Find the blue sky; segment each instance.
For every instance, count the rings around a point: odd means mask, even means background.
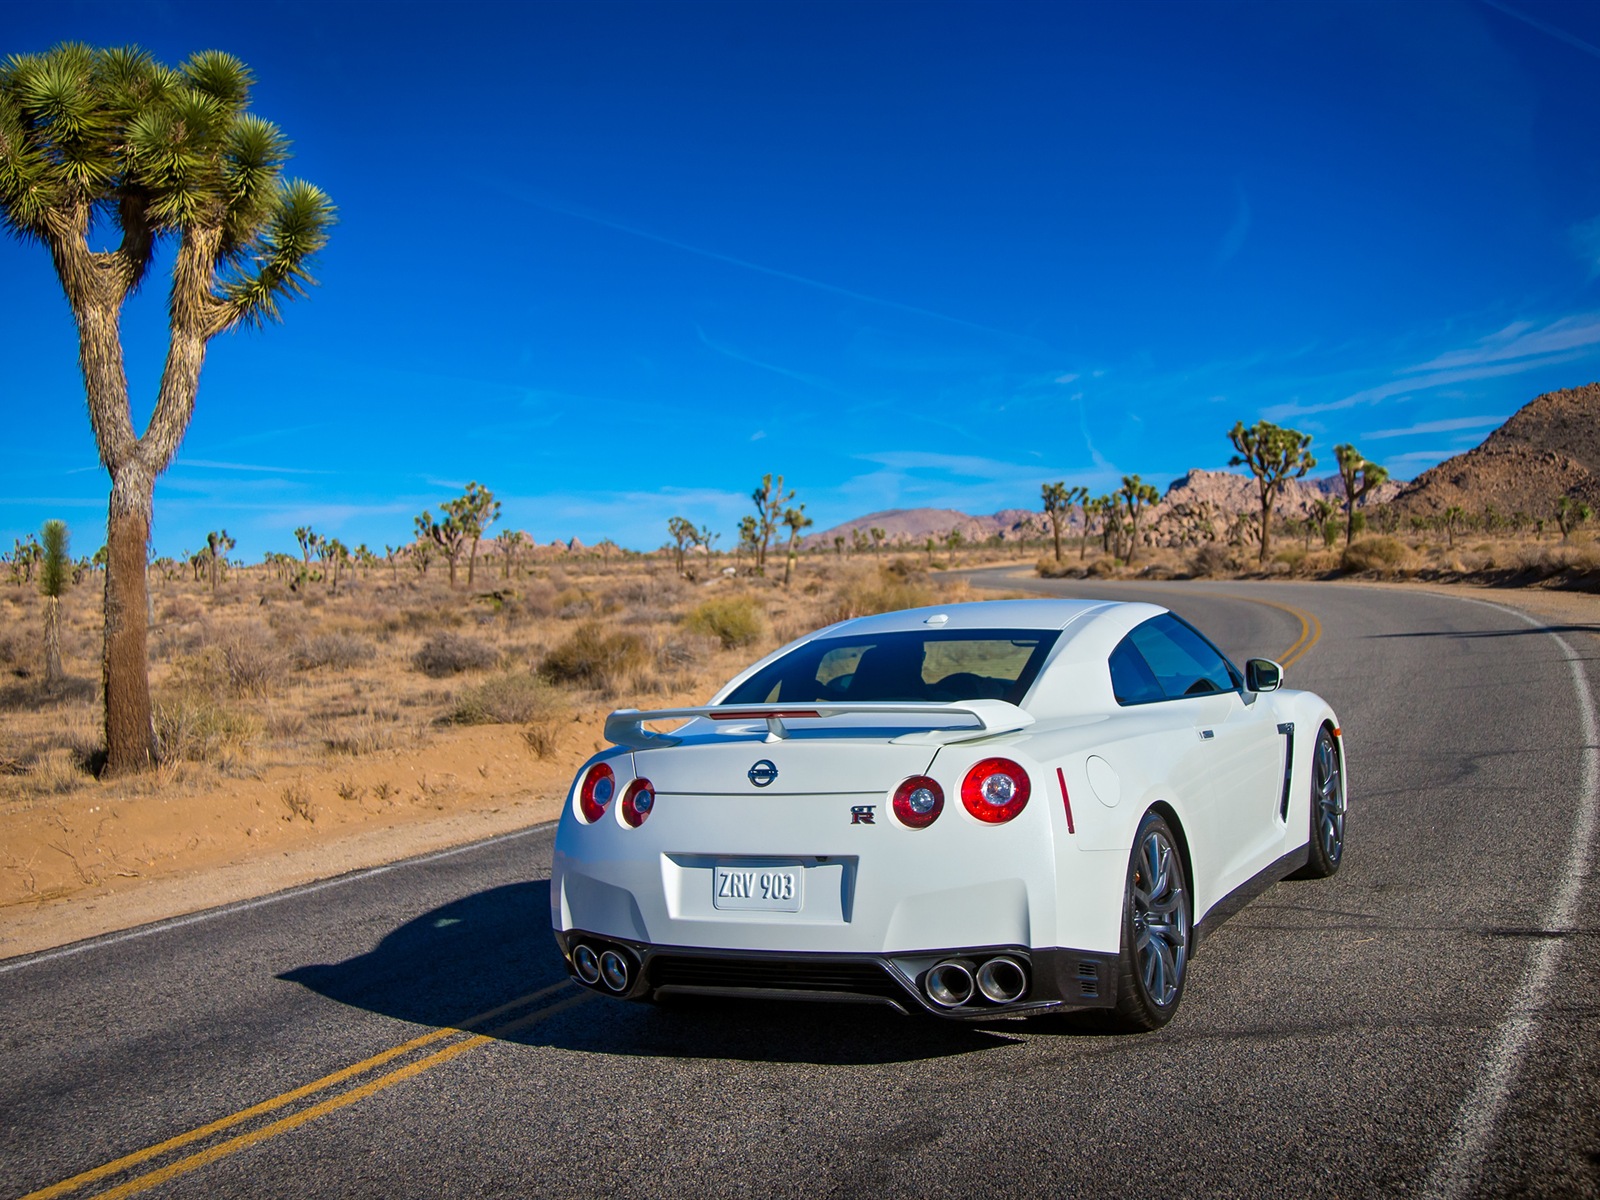
[[[1128,471],[1163,484],[1190,467],[1224,467],[1232,422],[1266,417],[1312,433],[1325,465],[1345,440],[1405,478],[1468,446],[1541,391],[1600,379],[1600,5],[1472,0],[1378,4],[634,4],[58,3],[6,8],[0,53],[42,50],[64,39],[142,45],[169,63],[210,47],[240,55],[259,75],[253,107],[294,139],[292,170],[329,191],[341,212],[312,297],[289,307],[284,325],[213,341],[188,439],[157,489],[156,549],[174,555],[226,526],[244,558],[291,548],[296,525],[378,548],[410,538],[412,517],[479,479],[503,498],[505,523],[535,535],[656,547],[674,513],[732,534],[763,471],[784,472],[821,528],[878,509],[935,504],[979,512],[1037,505],[1041,482],[1060,479],[1107,491]],[[0,481],[2,544],[59,515],[86,554],[102,541],[106,484],[88,429],[71,318],[42,248],[0,242],[0,409],[13,440]],[[136,422],[148,417],[164,349],[164,292],[153,280],[124,316]]]

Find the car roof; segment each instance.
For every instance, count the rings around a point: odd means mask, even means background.
[[[855,618],[818,631],[818,635],[870,634],[899,631],[926,631],[931,625],[951,630],[990,629],[1063,629],[1096,610],[1112,610],[1124,607],[1120,602],[1077,599],[1010,599],[934,605]],[[1132,606],[1147,611],[1154,606],[1139,604]]]

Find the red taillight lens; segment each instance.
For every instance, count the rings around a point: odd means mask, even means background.
[[[1017,763],[1001,758],[991,758],[980,761],[969,770],[962,784],[962,800],[967,811],[982,822],[1001,823],[1011,820],[1023,810],[1030,796],[1031,785],[1027,774]]]
[[[604,814],[606,807],[615,796],[615,775],[609,765],[602,762],[591,767],[584,779],[579,792],[579,807],[584,820],[590,823],[598,821]]]
[[[653,786],[648,780],[640,778],[629,784],[623,795],[621,813],[624,821],[631,827],[637,828],[647,819],[653,809],[656,797]]]
[[[896,818],[903,824],[911,828],[924,828],[934,822],[942,811],[944,800],[942,789],[936,781],[926,776],[910,777],[900,784],[894,793],[892,807]]]

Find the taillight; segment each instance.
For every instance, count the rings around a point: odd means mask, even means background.
[[[1001,758],[991,758],[980,761],[969,770],[962,784],[962,801],[968,812],[985,823],[1001,823],[1011,820],[1024,809],[1032,789],[1027,774],[1017,763]]]
[[[639,778],[629,784],[623,795],[621,813],[624,821],[631,827],[638,827],[646,820],[653,808],[655,797],[653,786],[648,780]]]
[[[590,767],[579,790],[579,807],[584,820],[590,823],[598,821],[604,814],[606,807],[615,796],[615,778],[613,770],[608,764],[602,762]]]
[[[892,807],[896,818],[903,824],[912,828],[923,828],[931,824],[942,812],[944,797],[940,785],[932,778],[925,776],[916,776],[903,781],[894,792]]]

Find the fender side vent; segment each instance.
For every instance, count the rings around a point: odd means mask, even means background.
[[[1077,966],[1077,976],[1079,983],[1080,995],[1086,998],[1096,998],[1099,994],[1099,967],[1097,963],[1080,961]]]

